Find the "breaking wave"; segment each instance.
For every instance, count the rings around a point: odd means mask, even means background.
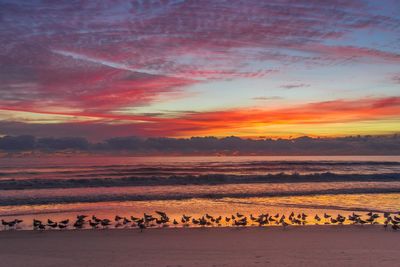
[[[250,192],[240,193],[231,193],[227,192],[221,193],[199,193],[193,192],[169,194],[122,194],[103,194],[83,196],[57,196],[34,198],[12,197],[0,200],[0,206],[23,205],[38,205],[62,203],[80,203],[99,202],[122,201],[149,201],[199,199],[210,199],[239,198],[264,197],[279,197],[302,196],[327,195],[352,194],[379,194],[383,193],[387,194],[394,193],[400,193],[400,188],[399,188],[389,186],[385,188],[355,188],[345,189],[347,188],[319,190],[309,191],[310,190],[303,191],[265,192],[258,192],[254,193]]]

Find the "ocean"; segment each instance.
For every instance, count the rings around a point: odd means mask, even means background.
[[[87,156],[53,157],[45,156],[41,157],[0,158],[0,217],[5,219],[22,218],[24,222],[21,227],[29,230],[32,218],[58,220],[75,217],[79,214],[93,215],[111,219],[117,214],[121,216],[139,216],[159,210],[167,212],[171,217],[179,219],[182,214],[200,216],[206,213],[216,215],[228,216],[237,212],[247,214],[304,212],[308,214],[349,214],[353,212],[400,212],[400,156],[290,156],[286,157],[260,156],[184,157],[147,157]]]

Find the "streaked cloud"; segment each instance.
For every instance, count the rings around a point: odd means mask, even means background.
[[[160,1],[104,1],[100,3],[80,1],[61,1],[53,2],[0,0],[0,120],[2,124],[0,134],[21,134],[36,131],[40,137],[47,132],[54,135],[79,136],[79,128],[88,139],[100,139],[99,129],[104,129],[102,137],[134,133],[141,136],[238,135],[242,136],[306,134],[319,135],[341,135],[357,128],[369,134],[400,131],[392,121],[399,119],[398,98],[398,80],[400,53],[398,38],[400,34],[400,19],[396,11],[399,7],[396,1],[353,0],[297,1],[276,0],[270,1],[209,1],[164,0]],[[241,86],[233,90],[232,82]]]

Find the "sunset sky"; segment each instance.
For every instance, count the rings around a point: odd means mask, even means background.
[[[0,0],[0,135],[80,136],[95,140],[118,136],[166,137],[221,136],[263,137],[334,136],[400,133],[400,0],[355,1],[337,0],[316,1],[261,0],[189,1],[182,0],[102,1],[34,1]]]

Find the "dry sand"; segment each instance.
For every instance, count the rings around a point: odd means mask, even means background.
[[[382,226],[308,226],[304,227],[294,227],[284,230],[280,227],[235,229],[231,228],[183,229],[148,229],[142,233],[137,230],[107,230],[55,231],[38,232],[30,231],[12,231],[0,232],[0,266],[59,266],[205,266],[357,266],[400,266],[400,232],[384,231]]]

